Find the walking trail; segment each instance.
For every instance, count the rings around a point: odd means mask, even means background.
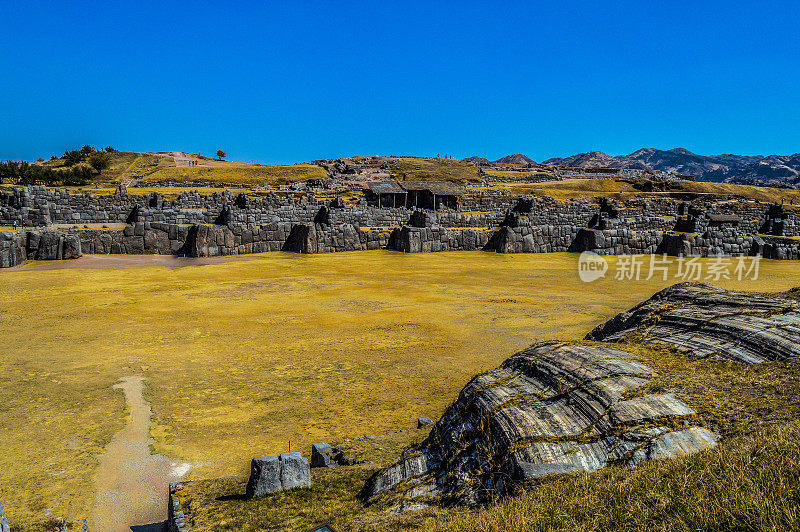
[[[165,456],[150,453],[150,445],[153,441],[149,434],[152,411],[143,398],[144,378],[140,376],[127,376],[114,386],[124,392],[130,415],[125,427],[114,435],[104,454],[99,457],[99,466],[95,475],[96,498],[91,519],[89,523],[91,530],[101,530],[105,532],[140,532],[161,530],[161,525],[167,517],[168,482],[179,479],[192,467],[186,463],[173,462]]]

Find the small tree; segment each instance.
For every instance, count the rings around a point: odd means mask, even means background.
[[[72,166],[78,164],[83,161],[84,157],[85,157],[83,153],[79,150],[68,150],[64,152],[63,158],[68,166]]]
[[[107,153],[97,151],[88,156],[88,161],[90,166],[99,172],[108,167],[110,163],[110,155]]]
[[[93,152],[95,151],[93,147],[89,145],[85,145],[80,149],[81,154],[85,157],[89,155]]]
[[[227,155],[225,151],[221,150],[217,150],[216,154],[219,160],[225,159]]]
[[[105,151],[109,153],[116,152],[117,150],[111,146],[106,146]]]

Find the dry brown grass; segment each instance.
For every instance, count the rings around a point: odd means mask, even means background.
[[[605,179],[565,179],[567,180],[538,183],[497,183],[491,188],[501,188],[506,189],[515,194],[530,194],[538,196],[547,196],[560,200],[565,200],[585,198],[592,198],[606,196],[618,199],[626,199],[643,194],[628,183]]]
[[[677,183],[678,189],[683,191],[703,193],[736,195],[741,197],[766,203],[780,203],[783,201],[787,203],[800,203],[800,190],[769,187],[761,187],[723,183],[695,182],[682,181]]]
[[[478,168],[470,163],[455,159],[404,157],[395,159],[393,170],[398,180],[438,181],[450,181],[461,184],[465,184],[469,182],[480,182],[480,176]]]
[[[160,168],[156,171],[148,175],[145,181],[156,181],[180,183],[207,182],[241,185],[274,185],[288,184],[292,182],[324,177],[328,174],[323,168],[316,165],[302,164],[279,166],[267,166],[239,165],[231,163],[222,166],[177,167],[173,166]]]

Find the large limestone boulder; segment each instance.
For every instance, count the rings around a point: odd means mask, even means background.
[[[590,340],[607,341],[641,340],[650,343],[665,343],[674,345],[695,355],[734,360],[749,363],[758,363],[770,360],[779,360],[800,355],[800,304],[788,294],[766,296],[733,292],[705,283],[680,283],[658,292],[648,300],[617,316],[594,329],[586,338]]]
[[[436,424],[424,442],[405,451],[398,460],[369,479],[361,494],[368,500],[400,496],[404,504],[451,503],[473,505],[485,502],[495,494],[507,494],[518,483],[550,474],[577,471],[594,471],[612,464],[635,465],[645,460],[685,455],[715,445],[717,437],[713,432],[693,424],[694,410],[671,394],[638,395],[634,392],[649,381],[652,371],[638,357],[614,347],[544,343],[511,356],[499,368],[477,376],[470,381]]]

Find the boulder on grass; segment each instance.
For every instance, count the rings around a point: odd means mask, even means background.
[[[331,454],[332,448],[328,443],[322,442],[320,443],[314,443],[312,446],[312,450],[310,467],[314,468],[319,467],[335,467],[337,464],[331,460]]]
[[[302,457],[301,452],[289,452],[280,455],[280,477],[281,489],[289,489],[299,487],[311,487],[310,465],[308,460]]]
[[[246,492],[247,497],[250,498],[277,491],[282,490],[281,477],[281,466],[278,456],[274,455],[267,455],[269,456],[256,457],[251,460],[251,474],[247,485]]]

